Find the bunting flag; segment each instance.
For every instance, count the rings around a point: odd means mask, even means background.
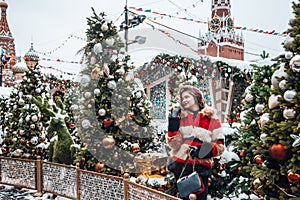
[[[35,51],[36,53],[44,55],[48,55],[52,54],[61,48],[72,38],[78,39],[84,41],[88,41],[84,38],[80,37],[73,35],[75,34],[70,34],[64,41],[64,42],[54,49],[50,51],[47,52]]]
[[[162,33],[166,35],[166,36],[170,38],[177,43],[179,43],[179,44],[184,46],[188,48],[192,51],[196,53],[198,53],[198,51],[197,50],[192,48],[189,44],[185,43],[182,42],[174,37],[168,32],[164,30],[157,28],[153,25],[146,22],[146,25],[147,23],[150,27],[151,25],[151,28],[157,30]]]
[[[62,74],[72,76],[78,75],[73,73],[63,71],[55,68],[53,66],[49,66],[49,67],[39,65],[40,68],[49,69],[57,71],[61,73]]]
[[[288,35],[288,34],[276,32],[275,30],[270,31],[266,31],[261,29],[257,29],[244,27],[236,26],[230,26],[232,27],[228,27],[231,28],[241,30],[249,31],[259,33],[273,35],[285,37],[289,36]]]
[[[50,61],[57,62],[69,63],[76,64],[83,64],[83,63],[81,60],[80,62],[74,61],[67,61],[60,59],[55,59],[57,60],[53,59],[45,58],[41,58],[40,60]]]
[[[208,24],[208,22],[205,22],[200,20],[189,18],[183,17],[179,17],[167,14],[157,12],[150,9],[137,8],[132,6],[130,6],[129,9],[135,10],[137,11],[150,13],[159,15],[162,17],[160,18],[166,17],[173,18],[177,18],[182,20],[195,22],[198,23]],[[232,26],[228,28],[230,28],[242,30],[254,32],[264,34],[279,36],[285,37],[289,35],[287,34],[278,32],[274,30],[270,31],[267,31],[260,29],[249,28],[240,26]],[[154,17],[146,17],[148,18],[152,18],[155,20],[158,18]]]
[[[136,8],[132,6],[130,6],[129,9],[130,9],[142,12],[150,13],[154,14],[159,15],[162,17],[177,18],[183,20],[190,21],[198,23],[208,24],[207,22],[196,19],[188,18],[184,17],[180,17],[172,15],[162,13],[154,11],[153,11],[150,9]],[[154,19],[156,19],[155,17]]]

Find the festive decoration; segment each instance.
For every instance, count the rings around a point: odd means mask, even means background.
[[[288,174],[288,180],[291,184],[298,183],[296,182],[300,181],[300,175],[296,173],[290,172]]]
[[[286,160],[287,158],[287,153],[285,149],[284,145],[283,145],[279,143],[275,144],[274,144],[269,148],[269,152],[270,156],[276,160],[281,162]]]
[[[295,117],[296,111],[292,109],[284,109],[283,113],[283,117],[286,119],[293,119]]]
[[[295,55],[290,61],[289,65],[291,69],[295,72],[300,72],[300,55]]]
[[[116,142],[114,138],[112,137],[106,137],[102,140],[102,144],[105,149],[112,149],[114,147]]]
[[[278,99],[282,97],[279,95],[275,95],[273,94],[269,97],[268,104],[269,109],[272,109],[278,106],[279,104],[279,100]]]
[[[298,136],[293,134],[289,135],[295,140],[292,145],[294,147],[296,147],[300,145],[300,136]]]
[[[132,6],[128,8],[138,11],[142,11],[142,12],[154,14],[159,15],[162,17],[175,18],[187,21],[190,21],[198,23],[202,23],[206,24],[208,23],[197,19],[188,18],[184,17],[178,17],[173,15],[162,13],[156,11],[152,11],[152,9],[149,9],[137,8],[133,6]],[[260,29],[251,28],[239,26],[232,26],[231,24],[230,28],[241,30],[244,30],[257,33],[267,34],[271,35],[287,37],[288,35],[288,34],[276,32],[275,30],[269,31],[267,31]],[[156,19],[155,17],[154,19]]]
[[[273,73],[271,80],[272,84],[274,87],[278,87],[279,82],[278,79],[279,78],[287,78],[288,74],[287,75],[286,70],[284,66],[281,66],[280,68]]]
[[[254,162],[257,164],[262,164],[264,161],[261,155],[256,155],[254,158]]]
[[[284,96],[283,96],[286,101],[291,102],[295,96],[296,95],[296,91],[294,90],[287,90],[284,94]]]

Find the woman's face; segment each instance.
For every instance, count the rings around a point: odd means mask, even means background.
[[[195,111],[199,109],[198,103],[197,105],[194,97],[194,96],[191,95],[188,91],[184,91],[181,96],[181,103],[184,109],[187,109]]]

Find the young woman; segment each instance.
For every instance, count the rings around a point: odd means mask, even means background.
[[[186,168],[184,170],[182,176],[186,176],[193,172],[193,166],[195,171],[197,171],[203,182],[205,189],[202,193],[196,192],[197,200],[206,200],[208,191],[208,179],[211,174],[212,164],[213,158],[222,154],[224,150],[224,137],[219,119],[215,117],[213,109],[206,106],[202,95],[199,89],[193,86],[182,86],[179,90],[179,99],[181,107],[181,110],[175,118],[173,114],[169,121],[169,125],[167,139],[167,145],[171,148],[170,157],[171,162],[167,165],[169,170],[174,173],[176,180],[178,180],[185,164],[187,162]]]

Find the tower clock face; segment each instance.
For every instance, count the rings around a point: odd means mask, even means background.
[[[221,24],[221,20],[218,18],[215,17],[211,20],[210,25],[210,30],[214,32],[216,31],[220,28]]]

